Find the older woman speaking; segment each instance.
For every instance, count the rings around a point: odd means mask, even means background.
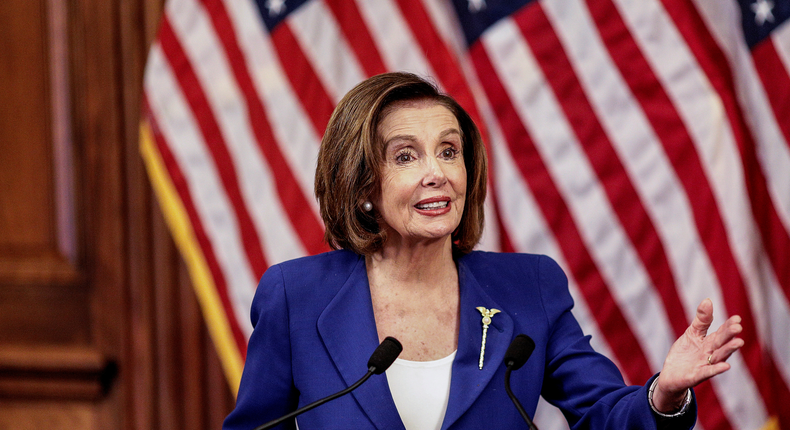
[[[573,304],[562,269],[547,256],[472,251],[482,235],[487,172],[485,149],[477,127],[460,105],[420,77],[404,73],[390,73],[372,77],[352,89],[336,107],[321,143],[314,188],[326,228],[325,238],[335,251],[274,265],[262,276],[252,307],[252,334],[235,410],[226,418],[225,429],[249,429],[350,386],[366,372],[368,356],[389,335],[401,341],[404,351],[382,378],[376,376],[352,393],[298,416],[299,429],[513,429],[527,426],[503,389],[505,350],[518,333],[528,334],[536,344],[533,355],[514,376],[513,390],[531,416],[540,396],[562,410],[572,428],[612,429],[693,428],[697,411],[691,387],[729,369],[728,357],[742,345],[740,317],[731,317],[715,332],[707,336],[713,313],[710,300],[700,303],[693,323],[671,348],[661,371],[642,386],[626,386],[615,364],[593,350],[571,312]],[[296,428],[292,420],[279,428]]]

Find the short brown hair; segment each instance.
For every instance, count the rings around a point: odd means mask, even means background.
[[[461,129],[464,160],[467,174],[467,195],[461,222],[452,235],[453,247],[463,253],[470,252],[479,241],[483,230],[487,175],[486,153],[480,132],[465,110],[452,98],[440,92],[435,85],[414,74],[398,72],[375,75],[360,83],[345,95],[333,112],[322,140],[319,152],[315,180],[315,192],[325,226],[325,240],[334,249],[349,249],[359,254],[368,255],[381,249],[386,240],[386,232],[379,227],[381,220],[375,209],[369,212],[364,211],[360,205],[377,193],[380,185],[380,167],[383,162],[384,145],[378,133],[378,127],[387,107],[398,101],[429,100],[448,108],[455,116]]]

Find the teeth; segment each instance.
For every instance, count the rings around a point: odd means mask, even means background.
[[[440,202],[436,202],[418,205],[415,206],[419,209],[435,209],[447,207],[448,203],[447,201],[442,201]]]

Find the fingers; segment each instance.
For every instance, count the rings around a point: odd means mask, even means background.
[[[694,383],[695,386],[715,376],[725,372],[731,368],[730,364],[726,362],[718,362],[704,368],[700,375],[700,379]]]
[[[706,338],[710,342],[709,346],[708,365],[703,367],[702,371],[702,380],[707,380],[730,369],[730,364],[726,362],[730,357],[733,354],[744,345],[744,340],[735,336],[742,332],[741,319],[739,316],[733,316],[728,319],[713,335]]]
[[[744,345],[743,339],[737,338],[733,338],[728,342],[715,350],[708,356],[708,364],[700,367],[698,375],[700,379],[694,382],[694,386],[713,377],[729,370],[731,366],[727,361],[730,357],[733,354]]]
[[[694,386],[710,378],[727,371],[732,366],[726,361],[744,345],[744,340],[737,337],[744,330],[741,324],[742,320],[739,316],[733,316],[729,318],[711,334],[707,335],[713,320],[713,305],[711,299],[706,299],[699,304],[694,320],[685,333],[672,347],[665,361],[662,371],[662,381],[668,389],[675,391],[682,390],[689,386]]]
[[[712,345],[709,362],[713,364],[727,360],[732,354],[744,345],[744,340],[736,337],[742,330],[740,323],[740,317],[734,316],[729,319],[717,332]]]
[[[740,316],[735,315],[731,317],[721,325],[713,335],[708,337],[708,339],[711,343],[709,346],[712,351],[720,348],[724,345],[735,339],[737,335],[741,333],[743,329]]]
[[[717,350],[712,354],[711,362],[714,363],[725,361],[736,351],[741,348],[744,344],[743,339],[735,338]]]

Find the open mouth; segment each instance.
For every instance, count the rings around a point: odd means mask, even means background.
[[[449,203],[449,201],[439,201],[435,202],[425,203],[415,205],[416,208],[422,210],[431,210],[442,209],[447,207]]]

